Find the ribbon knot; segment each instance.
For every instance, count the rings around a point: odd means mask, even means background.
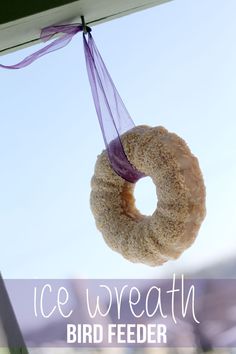
[[[45,42],[49,40],[53,37],[58,34],[66,34],[70,36],[73,36],[79,32],[83,31],[83,26],[80,24],[67,24],[63,25],[55,25],[47,27],[41,30],[40,39]]]

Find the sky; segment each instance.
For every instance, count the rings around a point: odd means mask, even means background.
[[[77,35],[67,47],[42,58],[27,68],[17,71],[1,70],[0,141],[0,236],[1,240],[0,269],[5,278],[57,278],[72,277],[105,278],[169,277],[175,272],[194,271],[236,255],[235,233],[236,225],[236,168],[235,164],[236,142],[236,106],[235,102],[236,82],[236,24],[235,20],[236,0],[175,0],[165,4],[93,27],[93,37],[121,96],[136,125],[143,124],[154,126],[161,125],[185,139],[192,151],[198,158],[203,173],[207,194],[207,215],[194,244],[178,259],[156,268],[131,263],[107,247],[96,227],[89,203],[90,183],[97,155],[105,148],[94,108],[85,66],[81,34]],[[135,193],[138,208],[144,213],[151,214],[156,207],[155,189],[149,177],[137,183]],[[38,45],[0,57],[1,64],[14,64],[43,45]]]

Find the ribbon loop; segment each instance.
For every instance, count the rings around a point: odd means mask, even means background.
[[[133,128],[135,125],[128,112],[114,84],[91,35],[89,32],[87,41],[85,34],[83,34],[85,56],[88,74],[95,106],[101,129],[111,165],[114,171],[124,179],[129,182],[134,183],[144,176],[144,174],[136,170],[130,163],[125,153],[120,137],[120,135]]]

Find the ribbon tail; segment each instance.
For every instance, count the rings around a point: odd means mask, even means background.
[[[69,33],[71,34],[66,34],[55,40],[53,42],[49,44],[37,51],[28,56],[18,63],[13,65],[6,65],[0,64],[0,68],[9,69],[20,69],[30,65],[31,64],[38,59],[45,55],[62,48],[64,47],[70,42],[74,35],[73,33]]]

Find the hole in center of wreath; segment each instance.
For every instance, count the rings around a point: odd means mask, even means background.
[[[155,210],[157,206],[157,203],[156,188],[151,178],[150,177],[146,177],[141,179],[136,183],[134,190],[135,204],[136,208],[140,211],[141,214],[146,215],[152,215]]]

